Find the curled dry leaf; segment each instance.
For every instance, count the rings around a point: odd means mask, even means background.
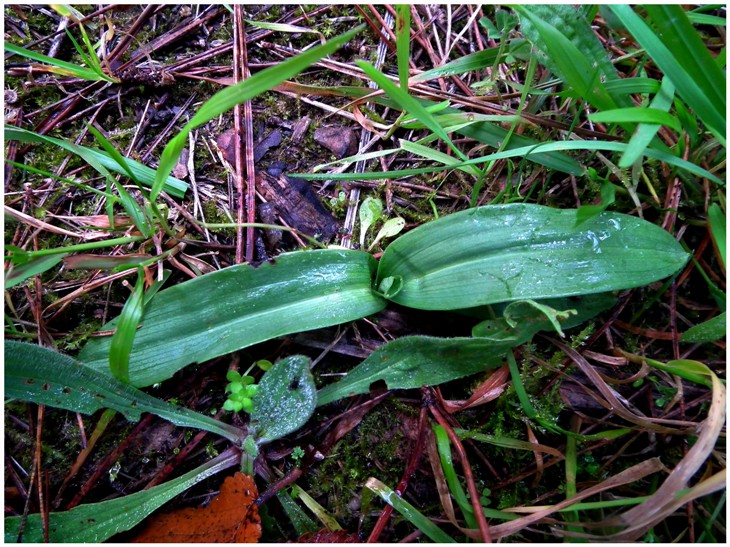
[[[207,507],[187,508],[151,517],[143,531],[131,541],[138,543],[257,543],[261,535],[261,522],[255,502],[258,494],[253,478],[238,471],[234,476],[226,478],[217,497]]]

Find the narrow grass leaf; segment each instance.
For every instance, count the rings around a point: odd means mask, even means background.
[[[370,255],[361,251],[318,250],[285,254],[256,268],[246,265],[233,266],[174,286],[159,292],[147,305],[130,354],[129,371],[131,384],[140,387],[163,381],[188,364],[205,361],[278,336],[329,326],[361,318],[382,310],[386,302],[371,290],[376,263]],[[78,358],[96,370],[108,373],[110,345],[109,336],[90,339]],[[102,328],[106,330],[115,328],[116,320]]]
[[[655,137],[661,126],[660,122],[640,122],[630,140],[628,144],[628,150],[621,157],[618,164],[619,167],[625,169],[640,161],[644,154],[646,149]],[[675,89],[669,78],[663,78],[660,90],[651,102],[651,109],[661,111],[668,112],[673,103]],[[681,131],[684,126],[680,119],[676,119]]]
[[[48,515],[49,523],[49,539],[51,543],[101,543],[120,533],[131,529],[164,504],[196,484],[221,471],[238,464],[241,453],[234,449],[229,449],[217,457],[197,468],[177,478],[155,487],[108,501],[81,505],[64,512],[53,512]],[[29,543],[44,543],[44,527],[40,513],[27,516],[6,517],[4,538],[7,543],[16,543],[22,529],[22,541]]]
[[[436,543],[455,543],[456,541],[434,524],[413,506],[402,498],[390,488],[377,479],[371,477],[366,481],[365,486],[369,489],[374,492],[397,511],[409,522],[424,534]]]
[[[466,156],[455,146],[441,125],[435,119],[431,113],[418,101],[409,95],[407,91],[400,88],[392,82],[388,78],[369,63],[362,61],[356,61],[356,63],[366,74],[373,81],[392,99],[397,103],[404,112],[408,112],[422,123],[451,148],[462,160],[466,160]]]
[[[548,298],[609,291],[641,286],[671,275],[685,264],[689,256],[670,234],[653,224],[638,218],[618,213],[603,213],[576,226],[576,211],[555,209],[530,203],[480,207],[446,216],[415,229],[390,244],[380,260],[377,283],[393,277],[402,281],[400,291],[388,297],[396,303],[420,309],[457,309],[513,300]]]
[[[437,162],[446,165],[457,165],[461,163],[458,159],[422,144],[416,143],[402,139],[399,142],[402,150],[415,154],[429,160]],[[475,165],[470,165],[456,168],[472,176],[477,177],[481,174],[479,170]]]
[[[90,161],[94,161],[109,170],[125,175],[126,173],[117,162],[104,152],[99,150],[81,146],[67,140],[34,133],[17,127],[5,126],[4,131],[5,140],[15,140],[21,142],[49,143],[60,147],[81,157],[91,165]],[[135,174],[136,179],[146,186],[151,186],[154,180],[156,171],[134,160],[126,158],[126,164]],[[184,197],[188,184],[173,177],[166,177],[163,189],[172,196],[180,198]]]
[[[619,108],[590,114],[587,118],[596,123],[604,123],[613,124],[630,123],[634,124],[643,123],[662,125],[666,126],[675,131],[681,132],[682,127],[678,119],[665,111],[653,108]]]
[[[490,340],[475,338],[440,338],[424,336],[407,336],[385,343],[339,381],[324,387],[318,393],[317,405],[320,406],[353,395],[367,393],[372,383],[379,381],[385,381],[389,389],[410,389],[439,384],[502,366],[504,354],[512,345],[511,341],[498,343]]]
[[[612,5],[605,8],[612,12],[629,31],[651,59],[672,82],[676,88],[677,92],[721,143],[725,145],[726,117],[725,75],[714,61],[688,20],[680,6],[657,6],[646,11],[651,14],[653,23],[659,25],[659,35],[633,11],[630,5]]]
[[[213,119],[237,105],[253,98],[301,72],[324,57],[332,53],[362,30],[362,25],[322,45],[310,49],[292,58],[277,64],[258,73],[238,84],[222,89],[202,105],[196,114],[168,144],[162,153],[150,197],[154,202],[187,142],[189,132]]]
[[[131,421],[139,421],[143,412],[149,412],[180,426],[200,429],[220,435],[234,442],[240,442],[243,434],[240,429],[191,410],[171,404],[140,391],[111,377],[108,373],[102,374],[65,355],[41,346],[8,340],[5,344],[5,397],[35,403],[90,415],[104,407],[118,411]]]
[[[37,61],[45,63],[49,65],[48,70],[62,76],[68,76],[90,81],[102,81],[100,80],[110,81],[110,79],[104,75],[103,77],[98,74],[94,70],[40,54],[13,44],[5,41],[4,50]]]
[[[719,205],[713,202],[708,209],[708,220],[710,227],[710,231],[724,268],[727,264],[726,259],[726,232],[727,228],[726,223],[726,217]]]
[[[67,254],[65,253],[38,257],[23,264],[15,265],[6,271],[5,280],[5,289],[8,289],[21,283],[27,279],[45,272],[52,268],[62,261]]]
[[[509,149],[469,160],[450,166],[438,166],[416,169],[407,169],[389,172],[369,172],[357,174],[346,173],[334,174],[292,174],[288,176],[313,180],[364,180],[389,179],[437,172],[451,169],[467,165],[472,165],[505,158],[522,157],[547,165],[547,162],[539,161],[536,156],[549,152],[574,150],[595,151],[605,150],[619,152],[624,152],[629,148],[625,143],[601,141],[560,141],[549,142]],[[725,186],[725,181],[692,162],[686,161],[674,155],[653,149],[646,149],[645,155],[695,175],[706,178],[721,186]],[[585,175],[585,169],[580,166],[575,175]]]
[[[421,73],[412,78],[412,82],[417,83],[428,81],[434,79],[456,75],[481,70],[485,68],[491,67],[497,63],[502,62],[507,55],[515,55],[516,52],[521,51],[523,55],[529,55],[529,41],[522,39],[513,39],[508,42],[505,48],[496,47],[487,49],[466,55],[455,60]]]
[[[396,54],[400,88],[406,92],[408,89],[410,54],[410,15],[411,4],[396,4]]]
[[[54,173],[16,162],[5,159],[6,164],[12,165],[19,168],[42,176],[47,178],[51,178],[83,190],[87,192],[93,193],[112,201],[115,202],[119,199],[112,194],[104,192],[86,184],[80,183],[76,181],[59,176]]]
[[[446,481],[450,491],[461,511],[468,527],[474,529],[478,527],[473,508],[466,495],[460,483],[454,467],[451,451],[451,447],[447,433],[443,426],[438,425],[434,425],[432,429],[435,435],[439,457]]]
[[[120,315],[111,342],[109,358],[109,367],[113,376],[124,383],[129,383],[129,356],[144,310],[144,287],[145,277],[143,269],[139,268],[137,282]]]
[[[246,19],[246,22],[252,26],[277,32],[294,33],[311,33],[319,36],[321,43],[325,44],[325,38],[323,34],[315,29],[311,29],[295,25],[279,23],[261,22]]]

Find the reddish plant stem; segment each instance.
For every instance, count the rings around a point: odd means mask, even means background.
[[[453,429],[435,404],[431,403],[429,408],[433,416],[446,431],[448,436],[456,451],[460,461],[476,518],[482,539],[486,543],[492,543],[491,537],[484,513],[479,501],[481,496],[478,493],[470,465],[463,446],[460,440],[453,430]],[[435,401],[435,397],[429,389],[429,394],[432,401]]]
[[[427,408],[424,404],[421,408],[419,419],[417,440],[405,469],[402,477],[396,488],[396,493],[402,497],[408,485],[410,477],[415,473],[418,463],[423,453],[423,443],[425,428],[427,424]],[[386,505],[374,527],[366,543],[376,543],[388,522],[393,510],[392,505]]]
[[[101,462],[97,466],[96,470],[79,491],[66,508],[68,510],[79,505],[88,492],[97,485],[102,475],[107,472],[112,465],[121,455],[126,449],[141,433],[147,429],[156,416],[152,414],[147,414],[135,427],[133,431]]]

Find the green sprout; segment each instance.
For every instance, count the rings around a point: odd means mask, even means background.
[[[251,376],[241,374],[234,370],[229,370],[226,377],[229,382],[225,389],[226,393],[229,393],[228,398],[223,405],[224,410],[239,412],[243,410],[250,414],[254,407],[252,399],[259,387],[254,383],[255,379]]]

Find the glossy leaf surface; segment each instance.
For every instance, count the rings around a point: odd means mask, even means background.
[[[320,328],[358,319],[384,309],[385,301],[370,290],[376,262],[368,253],[354,251],[319,250],[286,254],[256,268],[246,265],[233,266],[177,285],[160,292],[146,305],[141,327],[136,334],[129,360],[130,384],[140,387],[165,380],[188,364],[205,361],[278,336]],[[82,350],[79,359],[95,370],[108,373],[110,344],[110,337],[92,339]],[[102,328],[106,330],[115,328],[112,323]]]
[[[413,230],[390,244],[382,256],[378,272],[378,288],[385,282],[392,287],[398,279],[403,283],[398,292],[390,291],[387,296],[396,303],[419,309],[457,309],[522,299],[537,299],[595,293],[641,286],[667,277],[683,266],[688,256],[672,236],[660,228],[641,219],[618,213],[602,213],[576,226],[576,211],[526,204],[511,204],[476,208],[444,217]]]
[[[317,404],[319,406],[353,395],[367,393],[372,383],[383,380],[389,389],[408,389],[436,385],[503,365],[502,355],[516,343],[511,339],[500,342],[482,338],[440,338],[424,336],[406,336],[387,343],[376,350],[364,361],[353,369],[341,380],[318,391]]]
[[[218,421],[210,417],[185,408],[175,406],[125,384],[106,374],[99,373],[65,355],[36,345],[13,341],[5,341],[5,397],[11,398],[87,414],[91,414],[102,408],[108,408],[121,412],[130,422],[139,420],[142,412],[149,412],[168,420],[178,426],[202,429],[222,436],[234,442],[240,442],[242,433],[238,428]]]

